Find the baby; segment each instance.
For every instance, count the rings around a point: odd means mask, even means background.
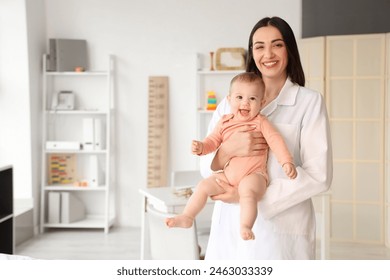
[[[202,142],[194,140],[192,144],[192,154],[203,155],[216,151],[223,141],[231,136],[236,130],[245,125],[250,125],[255,127],[254,131],[260,131],[271,149],[275,154],[285,173],[291,179],[295,179],[297,173],[292,157],[282,137],[267,119],[259,113],[261,108],[265,88],[261,77],[253,73],[243,73],[234,77],[231,82],[228,98],[232,113],[222,117],[211,134],[205,138]],[[240,229],[241,237],[245,240],[255,239],[252,228],[257,216],[257,204],[264,194],[268,184],[267,164],[268,150],[261,155],[246,157],[234,157],[227,163],[222,171],[213,174],[199,183],[184,209],[182,214],[166,219],[166,226],[171,227],[191,227],[196,216],[204,207],[209,196],[220,194],[225,191],[217,184],[216,179],[227,181],[233,186],[238,188],[240,209]]]

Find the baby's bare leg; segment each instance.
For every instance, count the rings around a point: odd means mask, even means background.
[[[216,178],[219,178],[223,180],[226,180],[225,176],[221,173],[217,173],[219,174],[214,174],[207,178],[200,181],[196,188],[194,192],[191,196],[184,209],[182,214],[171,218],[167,218],[165,222],[168,227],[178,227],[187,228],[191,227],[196,216],[204,207],[207,201],[208,197],[214,195],[223,193],[224,191],[216,182]]]
[[[255,239],[252,229],[257,216],[257,203],[261,198],[265,192],[266,188],[266,180],[261,174],[255,173],[247,176],[243,178],[239,184],[238,188],[240,197],[240,227],[241,235],[244,240],[248,240]]]

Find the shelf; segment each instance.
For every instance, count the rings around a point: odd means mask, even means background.
[[[71,185],[65,185],[61,186],[55,185],[50,185],[48,186],[44,186],[44,190],[47,191],[105,191],[107,190],[107,186],[103,185],[104,186],[93,187],[89,186],[83,187],[79,187]]]
[[[54,185],[48,185],[50,186],[45,186],[44,189],[46,191],[105,191],[107,190],[107,186],[104,185],[96,187],[89,186],[83,187],[80,186],[80,187],[69,185],[60,186]]]
[[[105,71],[88,71],[84,72],[45,72],[45,75],[50,76],[105,76],[109,74],[109,72]]]
[[[207,70],[198,70],[197,73],[201,75],[221,75],[230,74],[228,75],[243,73],[241,72],[245,72],[245,70],[217,70],[213,71]]]
[[[13,215],[14,214],[0,214],[0,223],[2,223],[10,219],[12,219]]]
[[[14,200],[14,216],[17,217],[31,210],[33,210],[34,206],[33,205],[33,198],[20,198]]]
[[[48,114],[51,114],[56,115],[54,114],[72,115],[88,115],[96,114],[100,114],[104,115],[109,113],[105,111],[95,110],[49,110],[45,112]]]
[[[106,154],[107,152],[107,150],[45,150],[44,152],[48,154],[84,154]]]
[[[106,224],[105,217],[104,215],[86,215],[88,216],[84,219],[76,222],[70,223],[55,223],[49,224],[51,223],[46,223],[45,222],[44,227],[49,228],[105,228]],[[114,217],[113,216],[109,218],[109,226],[113,225],[114,221]]]
[[[216,111],[214,110],[210,110],[198,109],[198,113],[203,114],[212,114]]]

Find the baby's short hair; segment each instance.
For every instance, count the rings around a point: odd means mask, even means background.
[[[257,82],[264,86],[264,84],[262,78],[258,75],[252,72],[244,72],[239,74],[238,74],[234,77],[232,79],[230,83],[230,89],[235,82],[241,82],[252,83]]]

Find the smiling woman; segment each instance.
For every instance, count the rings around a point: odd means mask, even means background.
[[[206,259],[315,259],[315,216],[311,198],[329,188],[332,178],[332,151],[327,112],[321,94],[304,87],[305,79],[294,34],[287,22],[277,17],[270,18],[266,17],[256,23],[250,34],[248,45],[247,70],[263,78],[267,102],[260,112],[276,126],[286,142],[290,152],[295,156],[293,162],[297,167],[297,177],[291,181],[284,173],[274,153],[269,154],[267,167],[270,183],[264,195],[257,205],[259,213],[252,228],[256,239],[249,244],[240,242],[236,228],[240,223],[240,208],[232,202],[240,201],[241,193],[229,183],[221,181],[219,185],[226,192],[213,198],[218,200],[215,205],[212,225]],[[215,171],[223,168],[235,157],[247,157],[260,152],[261,135],[252,135],[248,129],[231,135],[219,149],[214,159],[203,160],[203,174],[210,173],[209,165]],[[210,128],[213,129],[220,120],[220,116],[231,112],[228,99],[223,99],[217,109],[211,121]],[[313,144],[313,137],[319,140]]]

